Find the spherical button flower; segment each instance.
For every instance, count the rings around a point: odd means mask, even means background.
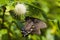
[[[19,4],[19,3],[15,6],[15,10],[14,10],[17,15],[24,14],[26,13],[26,6],[23,4]]]

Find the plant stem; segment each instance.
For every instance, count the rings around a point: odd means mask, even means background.
[[[2,6],[3,12],[2,19],[2,23],[1,28],[5,27],[4,26],[4,14],[5,16],[6,7],[4,6]]]

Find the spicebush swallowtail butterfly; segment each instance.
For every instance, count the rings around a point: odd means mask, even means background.
[[[41,34],[40,29],[46,28],[47,27],[46,23],[39,19],[27,16],[25,19],[25,25],[23,29],[22,27],[22,32],[23,36],[27,36],[29,34],[36,34],[40,35]]]

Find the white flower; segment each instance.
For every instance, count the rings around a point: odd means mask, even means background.
[[[15,6],[15,10],[14,10],[17,15],[24,14],[26,13],[26,8],[24,4],[19,4],[19,3]]]

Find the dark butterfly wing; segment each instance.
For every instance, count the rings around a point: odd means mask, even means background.
[[[32,34],[36,34],[40,35],[41,34],[40,30],[36,30],[36,27],[34,31],[34,28],[32,32],[30,33]]]
[[[40,29],[47,28],[47,27],[46,23],[40,20],[36,19],[34,21],[34,28],[35,26],[34,31],[33,33],[37,34],[41,34]]]
[[[26,31],[30,30],[31,26],[32,28],[33,22],[31,20],[27,20],[25,24],[25,30],[28,30]]]
[[[47,26],[45,22],[41,21],[34,23],[34,25],[36,29],[40,29],[47,28]]]

